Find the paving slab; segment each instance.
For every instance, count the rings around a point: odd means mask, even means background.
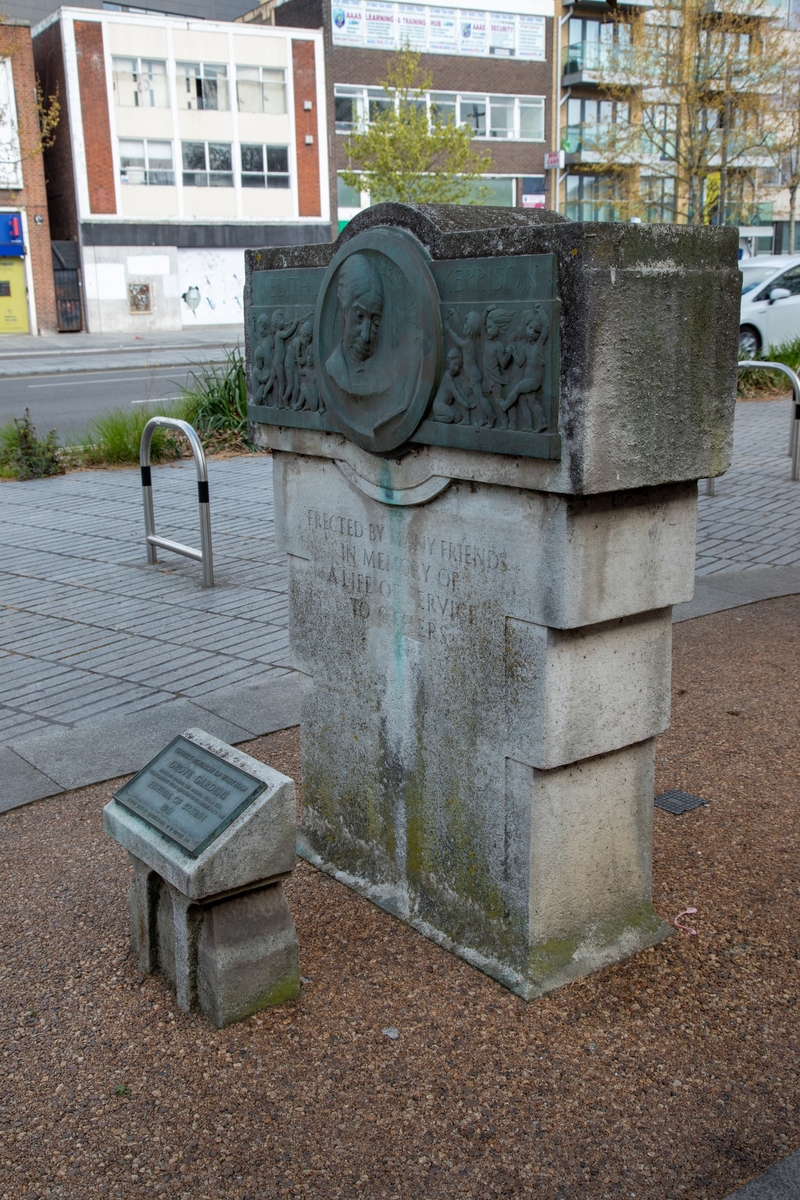
[[[250,680],[219,689],[204,697],[194,697],[194,703],[199,707],[209,709],[220,718],[254,730],[253,737],[298,725],[300,721],[300,706],[301,676],[295,671],[265,685],[260,680],[254,681]]]
[[[0,813],[56,794],[64,790],[56,781],[39,770],[7,746],[2,746],[0,752]]]
[[[762,600],[800,593],[800,566],[761,567],[716,572],[709,576],[697,575],[695,582],[695,594],[691,601],[675,606],[672,619],[677,622],[748,604]]]
[[[726,1200],[800,1200],[800,1150],[762,1174],[730,1195]]]
[[[55,790],[68,790],[138,770],[168,742],[188,727],[201,727],[213,735],[233,744],[256,736],[255,730],[233,724],[206,708],[201,708],[184,698],[176,698],[142,712],[122,716],[100,717],[69,728],[52,729],[15,740],[10,745],[11,750],[34,769],[55,782]]]

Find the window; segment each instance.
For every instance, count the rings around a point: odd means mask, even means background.
[[[468,203],[477,201],[482,205],[501,207],[515,207],[516,199],[515,179],[510,178],[483,176],[474,183],[464,202]]]
[[[545,134],[544,127],[544,99],[533,100],[528,102],[522,97],[519,102],[519,138],[523,140],[544,141]]]
[[[381,114],[391,109],[392,103],[382,88],[369,88],[367,92],[368,118],[370,123],[374,122]]]
[[[614,144],[614,131],[608,127],[619,126],[629,126],[630,110],[627,103],[604,100],[570,98],[567,102],[567,132],[561,147],[571,154],[584,150],[596,150],[601,146],[606,150],[610,150]]]
[[[615,57],[624,53],[631,44],[631,26],[614,20],[603,22],[595,18],[569,18],[568,35],[568,45],[564,52],[563,70],[566,75],[585,70],[590,71],[603,69],[613,62]]]
[[[433,93],[430,98],[430,108],[431,120],[444,124],[456,121],[456,107],[457,97],[455,93]]]
[[[287,112],[286,93],[286,71],[281,68],[275,68],[236,66],[237,105],[240,112],[276,114],[282,114]]]
[[[470,127],[474,136],[486,137],[486,97],[462,96],[459,105],[459,122]]]
[[[335,108],[335,132],[348,134],[354,131],[359,121],[359,103],[360,89],[344,87],[340,85],[335,88],[334,104]]]
[[[643,115],[644,153],[655,155],[664,160],[675,158],[677,151],[677,126],[678,110],[676,105],[661,104],[657,105],[646,105],[643,110]]]
[[[361,193],[359,189],[351,187],[345,184],[340,174],[337,174],[337,204],[338,208],[346,208],[361,209]]]
[[[566,177],[566,206],[565,215],[572,220],[583,221],[613,221],[619,219],[618,205],[620,198],[619,182],[612,177],[577,174],[573,174]]]
[[[229,111],[230,107],[227,70],[226,65],[176,62],[178,105],[181,109]]]
[[[222,143],[182,142],[183,171],[182,176],[184,187],[233,187],[232,160],[231,145]]]
[[[241,144],[241,179],[243,187],[290,188],[288,152],[288,146],[266,146],[258,144]]]
[[[768,286],[757,299],[766,299],[774,287],[786,288],[793,295],[800,295],[800,267],[796,266],[791,268],[783,274],[776,278],[771,280]]]
[[[468,125],[475,136],[517,140],[544,141],[544,98],[540,97],[465,94],[433,92],[426,95],[424,100],[414,102],[416,106],[427,108],[429,123],[455,121]],[[393,103],[381,90],[336,84],[334,91],[336,133],[348,134],[373,121]]]
[[[169,103],[166,63],[160,60],[152,60],[135,57],[128,58],[114,57],[112,61],[115,101],[118,106],[132,107],[169,108]]]
[[[669,223],[675,220],[675,179],[671,177],[649,176],[642,175],[641,181],[642,198],[646,205],[644,218],[647,222],[658,223]]]
[[[144,186],[173,186],[175,182],[174,174],[172,144],[168,141],[152,140],[119,139],[120,177],[122,184]]]

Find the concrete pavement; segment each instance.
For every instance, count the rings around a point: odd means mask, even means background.
[[[800,1200],[800,1151],[798,1151],[730,1195],[726,1200]]]
[[[296,679],[287,662],[286,568],[274,545],[269,455],[211,462],[210,481],[216,588],[199,588],[199,564],[166,553],[155,568],[146,565],[139,474],[133,470],[75,472],[59,478],[3,485],[0,522],[2,617],[0,644],[0,777],[0,810],[139,768],[170,736],[196,724],[233,743],[298,722]],[[153,468],[157,532],[189,544],[200,544],[193,463]]]
[[[286,570],[274,540],[271,457],[256,455],[210,463],[211,510],[218,586],[206,592],[199,587],[199,565],[166,553],[156,568],[145,564],[139,473],[133,470],[76,472],[60,478],[2,485],[0,512],[2,624],[0,639],[0,763],[4,780],[0,810],[139,768],[172,734],[194,723],[234,743],[297,722],[299,677],[291,671],[288,655]],[[700,493],[696,598],[674,612],[678,621],[773,596],[800,592],[800,484],[791,484],[786,446],[788,401],[738,405],[734,465],[711,498]],[[196,545],[199,537],[193,463],[182,463],[153,468],[157,527],[162,534]]]
[[[716,496],[706,496],[704,483],[699,486],[699,501],[695,595],[692,601],[675,608],[674,619],[682,620],[763,599],[800,592],[800,483],[790,480],[791,464],[787,451],[791,402],[786,400],[737,404],[733,463],[727,474],[716,481]]]
[[[74,371],[123,369],[133,367],[185,366],[203,360],[223,358],[226,348],[243,343],[243,325],[190,326],[180,331],[165,332],[107,334],[76,333],[37,337],[4,334],[0,340],[0,377],[61,373]]]

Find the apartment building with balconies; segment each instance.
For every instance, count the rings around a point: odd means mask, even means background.
[[[381,83],[388,77],[394,53],[406,46],[420,53],[420,70],[432,78],[425,105],[470,126],[481,146],[489,151],[492,163],[482,182],[485,203],[513,207],[546,207],[545,153],[553,135],[552,106],[553,0],[498,0],[493,8],[480,10],[448,0],[407,4],[384,0],[284,0],[283,4],[269,0],[243,18],[245,22],[274,21],[277,27],[302,25],[323,30],[326,68],[331,210],[336,219],[334,233],[369,202],[369,195],[345,186],[340,173],[348,167],[347,144],[349,134],[368,123],[389,101]]]
[[[323,46],[320,32],[65,7],[33,29],[36,65],[46,93],[57,90],[63,106],[56,142],[45,157],[53,239],[79,246],[86,327],[93,331],[167,329],[196,324],[227,324],[242,321],[243,249],[253,246],[301,244],[328,240],[330,225]]]
[[[765,63],[765,26],[781,19],[781,0],[748,0],[732,5],[712,0],[702,4],[623,0],[613,12],[603,0],[580,0],[562,6],[560,16],[560,70],[556,84],[557,140],[562,160],[557,183],[558,208],[575,220],[717,221],[715,193],[723,188],[723,221],[740,224],[743,214],[758,220],[761,186],[771,167],[763,123],[770,110],[764,95],[775,90],[775,71]],[[692,77],[687,85],[680,78],[685,71]],[[694,179],[690,178],[692,159],[697,163]],[[769,217],[762,203],[760,216]]]

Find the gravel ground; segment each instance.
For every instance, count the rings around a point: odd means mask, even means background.
[[[299,1000],[222,1031],[179,1012],[161,978],[140,976],[127,952],[126,855],[101,832],[100,811],[114,785],[92,787],[10,812],[2,820],[0,939],[4,1073],[1,1105],[0,1196],[5,1200],[58,1196],[76,1200],[158,1196],[202,1200],[268,1200],[280,1196],[400,1198],[531,1196],[539,1200],[604,1200],[608,1197],[718,1199],[800,1145],[797,978],[800,937],[797,715],[800,695],[800,597],[730,611],[679,625],[675,632],[673,725],[659,749],[658,787],[698,791],[711,805],[680,818],[657,812],[654,897],[667,919],[693,904],[698,937],[678,934],[656,948],[529,1005],[303,863],[286,886],[300,939],[304,986]],[[297,731],[291,730],[254,742],[259,754],[298,778]]]

